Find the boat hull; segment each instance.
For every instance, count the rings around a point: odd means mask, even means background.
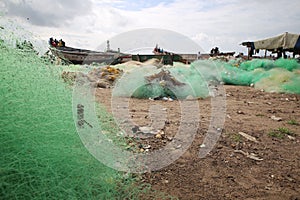
[[[99,63],[110,64],[116,61],[120,55],[119,53],[101,52],[86,50],[82,49],[78,49],[70,47],[58,47],[56,48],[50,48],[51,52],[56,56],[62,59],[70,62],[74,64],[84,64]]]

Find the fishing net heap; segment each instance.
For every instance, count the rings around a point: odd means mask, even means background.
[[[115,80],[121,76],[123,72],[123,71],[117,68],[113,68],[109,66],[99,66],[99,67],[88,70],[89,71],[79,69],[73,70],[71,70],[67,68],[63,71],[61,77],[62,75],[63,80],[71,85],[73,85],[76,80],[77,77],[87,77],[87,78],[93,87],[106,88],[111,88],[114,84]]]
[[[1,110],[0,121],[1,125],[0,136],[0,150],[1,154],[0,171],[0,199],[136,199],[141,191],[136,184],[133,188],[134,180],[130,175],[125,175],[105,166],[90,155],[84,147],[76,131],[72,113],[72,92],[60,78],[61,71],[55,66],[46,63],[33,52],[22,49],[17,49],[6,46],[3,41],[0,41],[0,63],[1,69],[0,78],[1,82],[0,89]]]
[[[249,61],[243,61],[238,59],[225,62],[218,60],[199,60],[189,65],[185,65],[180,63],[175,63],[174,66],[164,66],[160,68],[151,65],[147,66],[137,66],[130,64],[127,66],[128,70],[122,65],[125,71],[120,81],[120,84],[116,84],[115,93],[116,96],[123,96],[141,98],[172,97],[172,98],[183,99],[190,96],[195,97],[206,97],[212,95],[210,86],[215,86],[221,84],[225,84],[249,86],[253,86],[257,89],[263,90],[267,92],[288,93],[300,94],[300,64],[294,59],[277,59],[279,60],[256,59]],[[182,83],[180,84],[174,84],[173,80]]]
[[[130,70],[125,72],[121,78],[117,82],[114,89],[114,95],[139,98],[159,98],[168,97],[174,99],[184,99],[190,96],[195,97],[207,97],[209,94],[209,84],[212,82],[220,82],[220,76],[216,72],[216,68],[211,61],[206,61],[199,64],[186,65],[181,63],[177,63],[173,66],[165,66],[161,68],[153,65],[137,67],[129,66]]]
[[[90,82],[96,87],[105,88],[110,88],[114,83],[117,78],[123,73],[122,70],[121,70],[117,68],[113,68],[109,66],[105,66],[107,67],[103,67],[96,69],[94,69],[87,74],[87,77]]]
[[[287,93],[300,94],[300,64],[294,59],[279,59],[275,61],[271,60],[261,59],[254,59],[254,60],[243,62],[237,67],[233,65],[229,64],[223,64],[222,76],[222,80],[227,84],[240,85],[254,85],[254,87],[258,89],[262,89],[268,92],[274,92]]]
[[[185,84],[179,81],[172,76],[168,70],[161,70],[160,72],[149,76],[145,76],[144,78],[145,80],[145,84],[140,87],[136,89],[132,95],[132,97],[143,98],[152,98],[156,99],[160,98],[167,97],[174,99],[178,98],[177,97],[175,93],[174,95],[174,92],[177,88],[185,86]]]

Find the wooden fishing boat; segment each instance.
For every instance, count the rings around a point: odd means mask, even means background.
[[[188,62],[184,59],[178,54],[173,53],[165,51],[162,51],[156,46],[152,52],[154,53],[152,54],[145,54],[139,55],[141,54],[133,55],[132,56],[132,60],[138,61],[140,62],[144,62],[150,59],[154,59],[153,58],[160,60],[161,63],[165,65],[173,65],[173,62],[181,62],[185,63]]]
[[[64,60],[66,60],[74,64],[83,64],[100,63],[111,64],[120,60],[120,57],[126,55],[119,52],[111,51],[104,52],[81,49],[64,46],[65,47],[50,47],[51,52],[56,56]]]
[[[53,54],[63,60],[70,62],[74,64],[88,64],[95,63],[112,64],[116,64],[120,63],[125,62],[130,59],[131,61],[131,55],[129,54],[125,54],[120,52],[120,50],[116,51],[110,49],[110,45],[108,40],[107,43],[107,48],[105,52],[96,51],[76,48],[65,46],[65,43],[61,38],[58,42],[55,38],[55,40],[51,37],[49,40],[50,49],[52,53]]]

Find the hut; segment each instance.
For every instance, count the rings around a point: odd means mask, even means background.
[[[252,41],[243,42],[241,45],[246,46],[248,49],[248,59],[253,56],[254,52],[259,52],[259,50],[265,50],[265,56],[266,58],[267,51],[271,51],[273,53],[277,53],[277,58],[281,58],[282,57],[286,58],[287,57],[286,52],[290,52],[293,53],[293,58],[295,58],[295,55],[299,55],[300,53],[300,35],[286,32],[282,34],[274,37],[268,38],[262,40]]]

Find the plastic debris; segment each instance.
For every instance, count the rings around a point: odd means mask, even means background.
[[[158,133],[158,134],[155,135],[155,138],[160,139],[162,139],[162,135]]]
[[[153,128],[151,127],[139,127],[139,130],[144,133],[154,133]]]
[[[282,118],[274,116],[271,116],[271,119],[275,121],[282,121]]]
[[[243,111],[239,110],[236,112],[239,114],[245,114]]]
[[[292,136],[288,135],[286,136],[291,140],[295,140],[296,138]]]
[[[249,158],[257,161],[261,161],[264,159],[257,157],[257,155],[253,153],[248,154],[250,153],[246,152],[245,152],[241,150],[236,150],[233,152],[238,153],[240,153]]]
[[[238,134],[246,138],[247,139],[256,143],[258,143],[257,139],[254,137],[247,134],[243,132],[238,132]]]

